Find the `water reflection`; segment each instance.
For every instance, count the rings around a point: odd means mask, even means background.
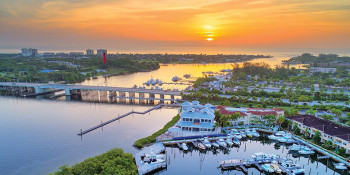
[[[332,165],[334,161],[328,160],[317,160],[317,154],[309,156],[294,156],[297,155],[287,149],[289,145],[272,142],[263,134],[259,139],[242,141],[240,147],[233,147],[229,149],[216,149],[212,148],[211,150],[201,151],[195,148],[194,149],[190,143],[191,150],[187,151],[183,151],[174,147],[167,147],[167,152],[170,156],[169,157],[171,163],[169,163],[167,169],[159,173],[162,174],[245,174],[238,170],[234,169],[223,171],[218,167],[219,165],[218,161],[233,159],[247,159],[251,158],[251,155],[257,152],[261,152],[280,155],[281,157],[291,159],[295,163],[300,165],[305,170],[305,174],[330,174],[340,174],[344,175],[348,173],[340,170],[335,171]],[[262,172],[252,167],[248,169],[248,174],[266,174]]]

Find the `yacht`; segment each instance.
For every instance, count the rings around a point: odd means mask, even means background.
[[[297,151],[301,150],[305,148],[309,148],[307,146],[298,144],[293,144],[290,148],[289,146],[289,150],[293,151]]]
[[[275,164],[271,164],[270,166],[274,171],[276,173],[281,174],[282,172],[282,171],[276,163]]]
[[[232,141],[234,145],[240,145],[240,141],[237,139],[235,139]]]
[[[309,148],[305,148],[304,149],[297,151],[300,153],[298,154],[306,155],[312,154],[316,153]]]
[[[248,129],[246,129],[245,132],[246,132],[246,136],[250,137],[251,139],[253,137],[253,133]]]
[[[175,75],[172,79],[173,82],[177,82],[179,79],[180,78],[176,76]]]
[[[232,146],[233,145],[232,138],[230,137],[228,137],[225,142],[230,146]]]
[[[344,163],[334,163],[334,165],[335,169],[344,170],[348,169],[347,168]]]
[[[272,140],[277,140],[282,137],[274,135],[269,135],[268,138]]]
[[[271,168],[270,164],[265,164],[261,165],[261,166],[265,172],[266,171],[267,173],[271,173],[275,172],[274,169]]]
[[[292,172],[290,173],[297,174],[304,174],[305,173],[305,169],[299,168],[295,168],[297,169],[293,169],[289,170]]]
[[[187,144],[186,143],[182,143],[181,146],[181,148],[185,151],[189,150],[188,149]]]
[[[210,148],[212,145],[208,138],[206,136],[202,142],[207,148]]]
[[[225,147],[227,146],[226,141],[225,143],[224,139],[220,138],[217,142],[220,146]]]
[[[232,135],[233,133],[234,138],[239,139],[239,140],[242,139],[242,135],[236,130],[232,130]]]
[[[202,149],[203,150],[207,149],[206,148],[206,147],[202,142],[198,141],[197,144],[198,148]]]
[[[257,132],[255,128],[253,129],[252,130],[252,135],[255,137],[260,137],[259,133]]]
[[[212,144],[214,147],[219,148],[220,146],[215,140]]]
[[[282,136],[286,135],[286,132],[282,131],[279,131],[274,134],[277,136]]]
[[[244,138],[246,137],[246,133],[242,130],[240,132],[241,137]]]

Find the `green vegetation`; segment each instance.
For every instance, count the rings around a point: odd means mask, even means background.
[[[144,138],[138,139],[140,140],[135,141],[134,146],[138,147],[136,148],[141,148],[145,146],[146,145],[156,142],[156,137],[157,137],[164,133],[171,127],[177,123],[179,121],[180,117],[179,115],[175,115],[172,120],[167,123],[164,127],[156,132],[150,136]]]
[[[80,163],[76,164],[71,167],[64,165],[59,168],[60,170],[50,175],[107,175],[113,174],[118,175],[132,175],[137,174],[137,168],[133,158],[132,154],[128,153],[124,153],[123,149],[114,148],[107,152],[92,158],[89,158]]]
[[[217,78],[213,77],[199,77],[201,78],[197,78],[193,85],[193,87],[198,88],[198,87],[206,82],[209,82],[217,80]]]
[[[83,81],[87,78],[100,75],[113,75],[126,74],[136,72],[154,70],[160,68],[159,62],[155,61],[134,60],[127,58],[117,58],[109,55],[107,59],[107,64],[104,64],[101,57],[95,56],[83,59],[65,58],[46,58],[46,59],[34,57],[25,57],[15,54],[0,54],[0,81],[10,82],[8,81],[29,82],[65,81],[67,83],[74,83]],[[50,70],[50,72],[42,72],[42,70]]]

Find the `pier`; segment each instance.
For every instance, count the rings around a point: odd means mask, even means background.
[[[110,120],[107,121],[93,127],[86,130],[82,131],[76,135],[78,135],[81,136],[94,130],[104,126],[108,124],[123,118],[129,115],[134,114],[145,114],[154,110],[156,110],[161,108],[165,105],[164,104],[160,104],[156,106],[147,110],[142,112],[132,111],[131,111],[127,113]]]

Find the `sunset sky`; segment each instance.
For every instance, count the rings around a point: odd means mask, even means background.
[[[350,48],[350,0],[231,0],[102,0],[0,0],[0,48],[21,47],[72,48],[78,49],[89,48],[109,48],[176,47],[181,46],[190,47],[200,47],[204,46],[254,48],[262,47],[281,48]]]

